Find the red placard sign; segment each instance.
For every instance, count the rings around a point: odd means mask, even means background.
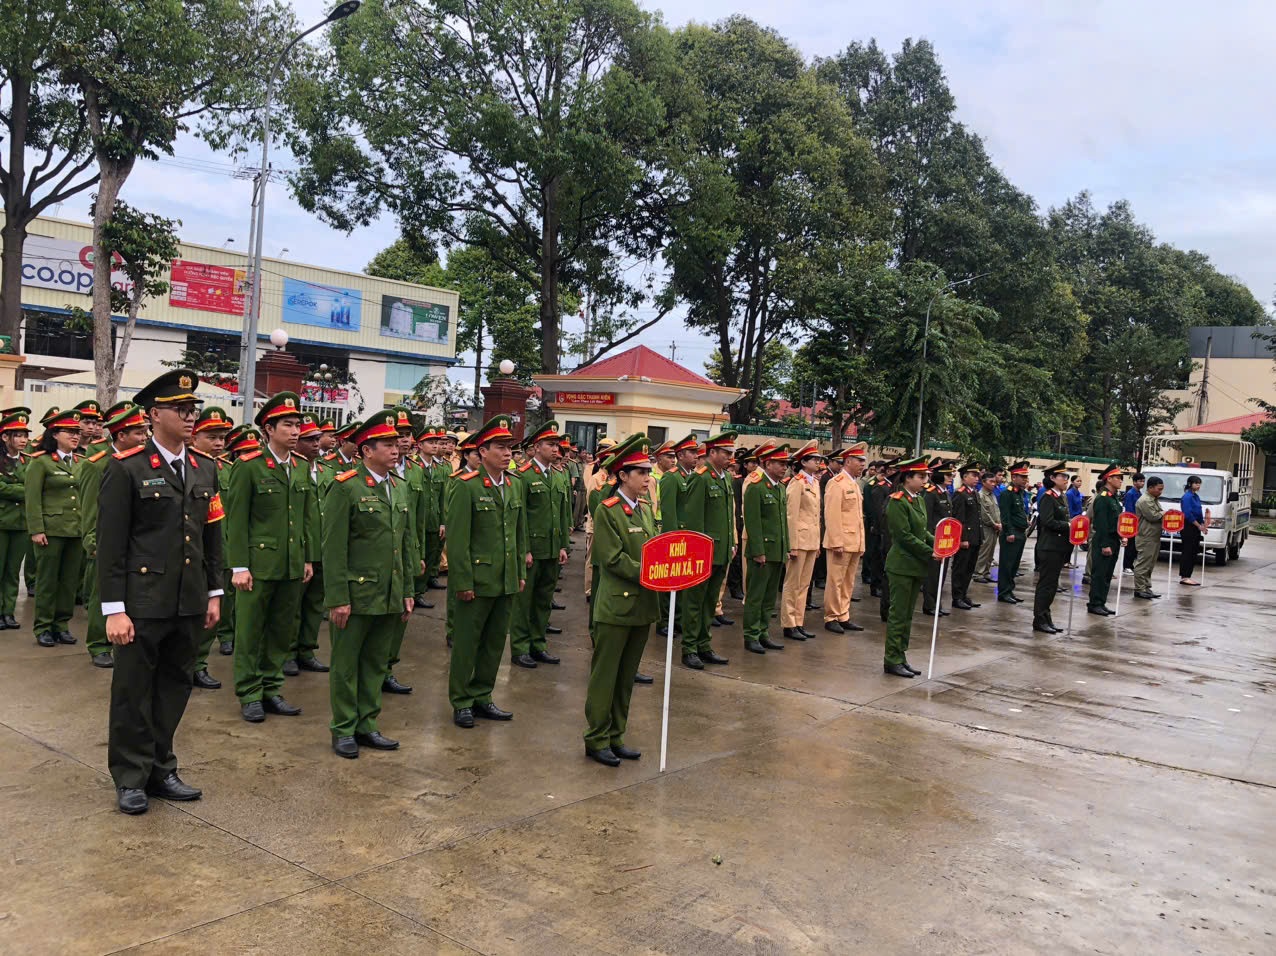
[[[1139,524],[1139,520],[1137,514],[1126,512],[1122,512],[1118,518],[1117,527],[1117,532],[1120,537],[1127,540],[1136,536]]]
[[[614,393],[590,392],[565,392],[559,391],[554,404],[588,405],[599,406],[615,405],[616,397]]]
[[[1069,540],[1072,545],[1076,546],[1084,544],[1088,542],[1090,534],[1091,523],[1089,518],[1084,515],[1077,515],[1071,519],[1069,526]]]
[[[642,550],[640,580],[642,585],[649,590],[666,592],[683,590],[704,582],[712,574],[714,542],[710,536],[690,531],[674,531],[658,535],[645,543]]]
[[[170,306],[235,315],[243,315],[245,308],[245,295],[248,290],[247,270],[176,259],[171,261]]]
[[[1164,512],[1162,523],[1162,530],[1168,533],[1177,533],[1183,530],[1185,526],[1185,517],[1182,511],[1175,509]]]
[[[952,556],[960,550],[962,530],[962,523],[954,518],[944,518],[937,525],[934,534],[933,554],[935,558],[944,559]]]

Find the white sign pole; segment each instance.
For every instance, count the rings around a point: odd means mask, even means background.
[[[1169,537],[1169,567],[1167,570],[1167,594],[1172,587],[1173,565],[1173,550],[1174,538],[1172,533]]]
[[[1119,615],[1120,601],[1124,572],[1124,555],[1122,549],[1129,547],[1129,539],[1122,539],[1121,544],[1117,550],[1117,568],[1116,573],[1118,580],[1118,586],[1113,617]]]
[[[1203,586],[1204,582],[1208,551],[1205,540],[1207,535],[1210,522],[1211,512],[1207,508],[1204,512],[1204,522],[1206,526],[1206,530],[1202,535],[1201,547],[1202,555],[1202,570],[1201,585]],[[1224,547],[1226,547],[1226,539],[1224,539]]]
[[[941,562],[941,567],[938,578],[936,593],[936,604],[932,634],[932,641],[927,676],[927,680],[932,679],[936,647],[938,625],[940,618],[939,608],[942,601],[945,569],[949,559],[945,558]]]
[[[676,599],[677,591],[670,591],[669,617],[663,699],[660,762],[659,771],[664,772],[666,766],[671,680],[674,642],[674,630],[676,619]]]
[[[1066,632],[1066,636],[1070,637],[1071,633],[1075,600],[1075,589],[1073,572],[1069,569],[1068,579],[1069,607],[1068,622]]]

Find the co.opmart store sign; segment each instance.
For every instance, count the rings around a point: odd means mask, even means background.
[[[93,287],[93,265],[94,247],[90,244],[29,234],[24,245],[22,267],[22,285],[27,286],[90,295]],[[133,284],[122,271],[114,268],[111,275],[112,286],[127,293]]]

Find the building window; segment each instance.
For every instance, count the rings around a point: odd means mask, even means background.
[[[29,354],[91,361],[93,357],[92,329],[67,327],[72,323],[72,316],[68,313],[29,309],[23,309],[25,332],[23,352]],[[112,324],[112,346],[114,350],[116,330]]]
[[[606,427],[604,423],[581,422],[567,421],[566,426],[566,434],[583,449],[587,450],[592,453],[596,451],[598,439],[606,433]]]
[[[420,382],[431,373],[431,366],[423,364],[391,361],[385,363],[385,391],[412,393]]]
[[[201,355],[209,355],[214,356],[218,359],[238,362],[240,357],[241,338],[235,335],[195,331],[188,331],[187,336],[187,350]],[[207,363],[211,365],[216,363]]]
[[[666,427],[656,426],[649,426],[647,430],[647,435],[653,447],[659,445],[667,440],[668,430]]]

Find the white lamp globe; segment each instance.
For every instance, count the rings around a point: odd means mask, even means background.
[[[515,365],[510,359],[504,359],[499,364],[499,371],[504,375],[511,375],[515,369]]]
[[[283,349],[287,344],[289,340],[289,335],[284,329],[275,329],[270,335],[270,342],[278,349]]]

